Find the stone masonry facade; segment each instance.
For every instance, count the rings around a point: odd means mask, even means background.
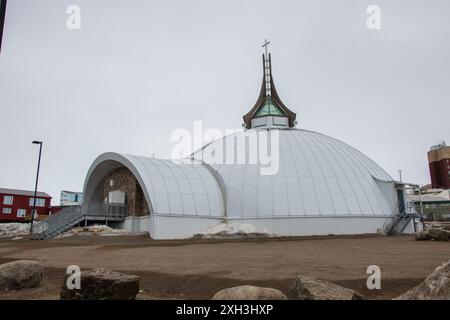
[[[149,209],[142,190],[137,180],[131,172],[125,167],[121,167],[113,170],[107,175],[104,182],[103,191],[103,198],[108,200],[109,193],[113,191],[123,191],[126,195],[126,203],[128,207],[127,211],[129,216],[140,216],[149,215]]]

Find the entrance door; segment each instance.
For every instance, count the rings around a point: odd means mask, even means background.
[[[397,189],[397,194],[399,206],[399,212],[401,213],[405,213],[405,201],[404,197],[403,190],[399,189]]]
[[[126,204],[126,193],[122,191],[116,190],[118,191],[113,191],[109,192],[108,199],[108,203],[113,204]]]

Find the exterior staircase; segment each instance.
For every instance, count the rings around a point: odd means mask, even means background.
[[[402,233],[414,217],[414,215],[412,214],[407,213],[403,213],[395,216],[388,225],[388,226],[385,230],[385,234],[388,235],[397,235]]]
[[[113,221],[117,222],[124,221],[127,214],[127,206],[122,204],[111,204],[91,203],[86,206],[84,211],[82,206],[68,207],[44,220],[34,224],[31,236],[31,239],[36,240],[42,240],[51,239],[79,224],[84,223],[86,226],[89,221],[108,224],[108,221]]]
[[[400,210],[405,212],[401,212],[397,207],[391,216],[391,218],[384,226],[384,233],[387,235],[397,235],[403,233],[403,232],[411,221],[415,218],[416,213],[413,202],[407,204],[406,210]]]

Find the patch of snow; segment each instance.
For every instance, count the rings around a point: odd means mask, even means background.
[[[93,225],[95,226],[89,227],[93,232],[98,233],[103,235],[106,234],[112,234],[117,235],[126,234],[130,233],[126,230],[122,229],[114,229],[108,226],[104,225]]]
[[[197,236],[204,238],[211,238],[219,236],[236,236],[255,235],[263,237],[269,237],[275,235],[269,233],[266,229],[259,229],[254,226],[250,224],[241,224],[226,222],[222,222],[222,223],[212,226],[198,233]]]
[[[71,237],[75,235],[75,234],[70,231],[69,231],[62,233],[55,237],[53,238],[56,239],[61,239]]]
[[[92,235],[109,236],[120,235],[124,235],[128,234],[128,230],[118,229],[114,229],[108,226],[104,225],[92,225],[94,226],[82,227],[76,227],[55,237],[55,239],[60,239],[69,237],[77,235],[88,235],[88,236]]]
[[[0,238],[7,237],[9,238],[21,236],[28,235],[30,231],[30,224],[26,223],[0,223]]]

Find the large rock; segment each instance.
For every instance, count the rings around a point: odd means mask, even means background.
[[[428,231],[424,230],[423,230],[416,232],[415,236],[415,240],[421,241],[426,240],[430,240],[431,238],[429,234],[428,235]]]
[[[450,260],[439,267],[432,273],[420,284],[397,298],[395,300],[450,300]]]
[[[446,230],[434,228],[430,228],[432,229],[428,230],[428,235],[433,239],[437,241],[448,241],[448,233]]]
[[[25,288],[31,288],[39,286],[42,279],[44,270],[42,266],[39,262],[35,261],[27,260],[19,260],[16,261],[0,265],[0,290],[4,291],[13,290],[19,290]]]
[[[129,275],[105,269],[98,269],[94,270],[81,272],[81,278],[80,289],[69,289],[67,285],[67,280],[70,275],[66,275],[64,283],[60,293],[60,298],[64,300],[130,300],[134,299],[139,291],[139,277],[135,275]]]
[[[292,290],[293,292],[294,298],[301,300],[361,300],[365,298],[356,291],[346,288],[340,286],[327,281],[315,279],[307,276],[299,275],[295,278],[295,282]]]
[[[287,300],[287,296],[277,289],[261,287],[246,285],[242,285],[244,286],[239,286],[225,289],[218,292],[213,296],[212,300]]]

